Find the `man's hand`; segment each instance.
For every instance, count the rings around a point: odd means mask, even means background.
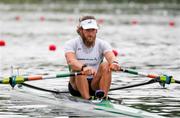
[[[120,65],[116,62],[112,62],[114,63],[110,64],[110,70],[115,71],[119,71],[121,69]]]
[[[82,71],[84,75],[96,75],[96,70],[91,67],[87,66],[88,67],[84,67]]]

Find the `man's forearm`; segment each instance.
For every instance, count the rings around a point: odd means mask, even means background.
[[[112,63],[115,61],[117,61],[117,60],[113,53],[109,52],[108,51],[105,55],[106,59],[110,65]]]
[[[68,63],[72,70],[75,71],[80,71],[83,65],[84,64],[77,60],[70,60]]]

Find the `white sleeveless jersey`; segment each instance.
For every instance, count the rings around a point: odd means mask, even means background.
[[[89,48],[84,45],[83,40],[79,37],[80,38],[73,39],[66,42],[64,48],[65,53],[70,52],[71,52],[75,53],[77,60],[81,61],[82,63],[92,67],[97,70],[104,57],[104,54],[109,51],[112,51],[112,47],[105,41],[98,38],[96,38],[95,43],[95,45],[93,47]]]

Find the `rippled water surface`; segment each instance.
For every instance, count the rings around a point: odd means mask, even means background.
[[[98,36],[109,42],[115,50],[119,52],[118,59],[122,67],[127,67],[136,69],[136,71],[148,73],[173,75],[175,80],[180,80],[180,32],[180,18],[179,5],[175,4],[170,5],[158,4],[143,5],[141,4],[102,4],[103,8],[99,7],[95,4],[86,5],[86,4],[81,3],[77,5],[71,4],[67,8],[65,4],[45,4],[39,5],[31,4],[25,4],[21,5],[15,4],[0,4],[0,39],[3,39],[6,43],[6,47],[0,47],[0,77],[11,75],[11,66],[14,66],[14,74],[28,75],[33,74],[51,74],[68,72],[68,70],[64,56],[63,46],[66,41],[77,36],[76,31],[77,22],[79,17],[86,14],[95,15],[98,20],[100,25],[100,29],[98,32]],[[158,82],[150,85],[135,87],[137,88],[124,89],[110,92],[110,96],[116,98],[122,98],[125,105],[144,110],[153,113],[169,117],[180,117],[180,84],[171,84],[162,89]],[[62,108],[48,102],[48,98],[40,101],[36,98],[30,99],[16,95],[9,85],[0,85],[0,117],[16,117],[20,118],[35,117],[49,117],[84,116],[88,115],[83,112],[71,109]],[[141,83],[150,79],[123,73],[118,72],[113,74],[112,88],[117,87],[125,86],[130,84]],[[67,91],[67,78],[60,79],[57,79],[33,82],[29,82],[30,84],[49,89],[58,89],[63,91]],[[49,51],[48,46],[54,43],[57,47],[56,51]],[[52,95],[47,93],[47,97]]]

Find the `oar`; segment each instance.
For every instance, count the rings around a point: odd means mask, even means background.
[[[173,76],[162,75],[158,76],[160,75],[148,74],[144,73],[135,71],[134,70],[126,69],[121,68],[120,71],[122,71],[126,73],[134,74],[135,75],[139,75],[145,77],[152,78],[156,79],[154,78],[159,78],[160,80],[158,81],[163,82],[165,82],[165,84],[176,83],[180,84],[180,81],[178,80],[174,80]]]
[[[45,76],[40,75],[28,76],[18,76],[4,77],[1,81],[0,79],[0,84],[10,84],[13,88],[16,84],[20,84],[26,81],[42,80],[46,79],[61,78],[66,77],[70,77],[79,75],[83,75],[82,74],[81,72],[73,72],[75,73],[70,73],[60,74]]]
[[[133,70],[127,69],[125,69],[121,68],[120,71],[121,71],[132,74],[136,75],[140,75],[140,76],[152,78],[152,79],[146,82],[135,84],[121,87],[111,88],[109,91],[124,89],[129,88],[140,86],[145,85],[151,84],[157,82],[159,82],[164,88],[165,86],[165,84],[176,83],[180,84],[180,81],[176,80],[174,80],[172,76],[163,75],[157,76],[159,75],[148,74],[140,72],[137,72]]]
[[[143,72],[138,72],[133,70],[121,68],[120,71],[122,71],[126,73],[137,75],[139,75],[145,77],[152,78],[156,78],[160,76],[152,74],[141,73]]]

